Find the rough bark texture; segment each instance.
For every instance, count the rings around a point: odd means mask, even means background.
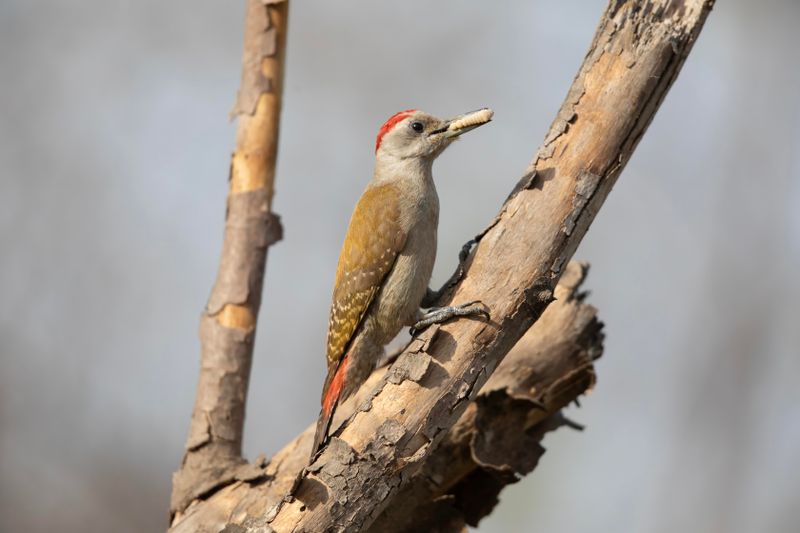
[[[544,450],[538,443],[543,433],[563,423],[559,410],[595,384],[592,361],[602,354],[602,325],[597,319],[595,309],[584,302],[579,288],[586,274],[586,266],[571,262],[556,291],[556,300],[513,349],[427,462],[421,472],[412,479],[390,508],[369,529],[376,532],[451,530],[450,526],[474,522],[490,511],[501,488],[531,470]],[[236,527],[256,529],[265,524],[264,511],[275,507],[289,491],[306,462],[314,429],[310,427],[265,464],[263,458],[255,461],[252,480],[234,482],[201,503],[189,508],[182,520],[173,527],[172,532],[222,531],[228,522],[229,531],[238,531]],[[376,371],[357,397],[341,407],[344,415],[365,401],[374,386],[386,379],[387,367]],[[503,443],[502,449],[495,446],[498,441]],[[398,380],[396,372],[390,379]]]
[[[465,277],[452,291],[452,301],[481,300],[490,310],[493,321],[459,320],[422,332],[393,365],[387,376],[398,376],[379,383],[370,399],[332,435],[331,443],[302,475],[293,495],[266,516],[266,523],[277,531],[361,531],[371,526],[421,468],[512,346],[551,303],[556,282],[675,79],[711,7],[712,1],[690,0],[612,1],[602,18],[588,54],[538,154],[469,259]]]
[[[503,487],[533,470],[544,451],[540,442],[545,433],[569,422],[559,413],[562,408],[592,388],[596,380],[592,363],[602,354],[602,324],[598,321],[596,309],[584,302],[585,293],[579,291],[586,274],[588,265],[573,262],[569,264],[555,291],[556,299],[508,354],[420,471],[401,491],[368,530],[375,533],[426,531],[461,531],[465,524],[476,526],[479,520],[491,512]]]
[[[271,210],[278,138],[286,31],[287,4],[247,0],[242,76],[241,84],[232,115],[238,118],[236,149],[231,159],[224,239],[218,275],[200,322],[201,369],[189,434],[181,467],[173,476],[173,489],[170,508],[172,516],[182,512],[192,500],[212,492],[225,483],[250,476],[253,469],[241,456],[245,403],[252,359],[256,322],[260,303],[267,248],[281,238],[281,226],[278,218]]]

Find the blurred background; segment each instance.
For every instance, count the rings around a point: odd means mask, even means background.
[[[161,531],[166,525],[170,478],[183,453],[198,372],[197,322],[214,279],[221,242],[229,160],[235,128],[227,119],[240,79],[243,2],[85,0],[81,2],[4,0],[0,5],[0,468],[0,531]],[[583,434],[564,428],[546,438],[547,453],[534,473],[502,494],[502,502],[479,531],[630,532],[797,532],[800,497],[800,123],[800,58],[797,39],[800,5],[796,0],[719,1],[672,91],[575,256],[593,263],[587,286],[607,328],[606,351],[597,365],[598,386],[569,416],[587,426]],[[316,418],[324,369],[323,348],[335,263],[351,209],[372,173],[374,133],[389,114],[412,106],[445,116],[488,105],[496,111],[495,121],[453,146],[435,165],[441,201],[440,247],[433,285],[439,285],[454,268],[458,248],[489,221],[532,157],[558,108],[593,36],[605,0],[538,0],[493,4],[452,0],[381,3],[359,0],[343,4],[310,0],[292,3],[275,211],[282,216],[286,237],[270,251],[248,406],[245,455],[271,454]]]

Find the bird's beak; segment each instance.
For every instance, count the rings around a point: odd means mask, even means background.
[[[463,134],[491,121],[494,112],[488,108],[481,108],[481,109],[462,114],[445,121],[442,127],[430,133],[433,134],[441,133],[446,138],[454,138]]]

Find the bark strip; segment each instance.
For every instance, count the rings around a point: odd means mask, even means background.
[[[287,3],[247,0],[241,86],[231,115],[238,119],[236,147],[231,159],[223,248],[217,278],[200,322],[201,368],[189,433],[181,468],[174,473],[170,511],[173,516],[184,511],[193,500],[211,493],[235,479],[247,478],[253,470],[241,456],[245,407],[255,335],[268,247],[282,238],[279,217],[271,211],[274,183],[282,93],[287,14]]]
[[[514,481],[533,466],[543,450],[537,443],[542,434],[563,422],[558,411],[594,385],[593,361],[602,353],[602,324],[597,320],[597,310],[585,302],[580,287],[586,274],[586,266],[572,262],[556,290],[556,300],[509,354],[473,403],[450,431],[417,476],[412,479],[392,506],[369,529],[376,532],[448,530],[445,525],[477,520],[474,503],[464,497],[473,494],[485,494],[489,486],[498,491],[507,483]],[[235,527],[256,529],[266,525],[265,510],[276,509],[306,464],[314,427],[310,427],[266,463],[260,458],[252,467],[252,478],[247,481],[235,481],[198,505],[192,506],[171,531],[177,533],[222,531],[228,523],[229,531],[238,531]],[[375,372],[356,398],[341,407],[344,415],[368,399],[371,388],[387,377],[387,367]],[[500,460],[485,451],[493,436],[505,442]],[[508,402],[515,408],[504,417],[496,416],[498,408],[504,409]],[[477,484],[484,488],[478,492],[473,491]],[[486,513],[491,507],[482,506]]]

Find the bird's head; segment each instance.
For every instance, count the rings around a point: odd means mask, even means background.
[[[418,110],[407,110],[397,113],[388,119],[380,128],[376,141],[376,155],[382,155],[400,159],[419,158],[435,159],[453,141],[460,135],[488,122],[492,119],[493,113],[488,107],[444,120]]]

